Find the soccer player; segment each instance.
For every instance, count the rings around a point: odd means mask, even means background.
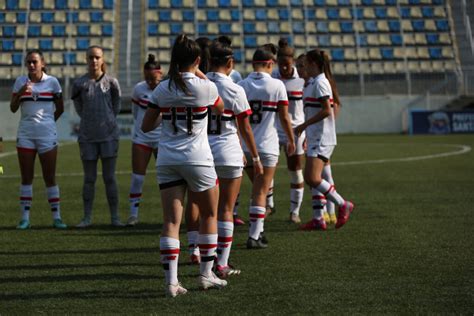
[[[83,198],[84,215],[82,220],[76,227],[81,228],[90,227],[92,220],[92,211],[95,192],[95,184],[97,176],[97,163],[99,158],[101,159],[103,176],[111,219],[111,225],[115,227],[125,226],[120,221],[118,211],[118,194],[115,171],[119,142],[119,129],[116,118],[120,109],[120,101],[121,93],[118,81],[106,73],[106,68],[103,49],[98,46],[90,46],[86,52],[86,58],[88,69],[87,73],[74,81],[72,89],[72,97],[76,111],[80,118],[80,129],[78,139],[82,164],[84,173]]]
[[[145,133],[141,129],[142,122],[153,91],[159,83],[162,77],[162,73],[160,64],[153,54],[149,54],[148,59],[144,65],[143,74],[145,80],[137,84],[134,88],[132,95],[132,111],[134,119],[134,127],[132,139],[132,170],[131,183],[129,196],[130,208],[130,213],[127,222],[127,226],[135,226],[138,222],[139,205],[141,201],[142,191],[146,170],[152,154],[156,157],[161,129],[159,125],[155,130]]]
[[[17,151],[21,175],[20,200],[21,219],[16,229],[22,230],[30,228],[30,211],[32,203],[33,191],[34,165],[37,152],[42,167],[43,179],[45,183],[48,201],[50,205],[53,219],[53,228],[64,229],[68,227],[62,222],[60,212],[60,193],[55,178],[58,140],[55,121],[60,117],[64,110],[61,86],[56,78],[46,74],[44,57],[40,50],[32,50],[26,53],[25,63],[29,74],[18,77],[15,81],[9,109],[14,113],[21,109],[21,115],[17,135]]]
[[[256,50],[252,60],[254,71],[244,80],[239,83],[244,89],[252,111],[250,121],[257,146],[259,157],[252,157],[249,148],[243,143],[244,152],[247,158],[246,172],[253,183],[252,190],[252,200],[249,209],[250,224],[249,235],[247,242],[247,249],[254,249],[265,248],[268,246],[263,234],[266,209],[266,197],[277,166],[279,154],[279,148],[277,131],[275,124],[277,113],[282,127],[287,137],[287,152],[291,157],[295,150],[295,144],[291,121],[288,114],[288,100],[284,84],[280,81],[271,77],[277,48],[271,44]],[[261,161],[265,171],[262,176],[253,175],[253,164]]]
[[[290,47],[287,40],[282,38],[278,43],[279,47],[277,57],[278,69],[273,71],[272,76],[277,79],[281,80],[285,86],[289,101],[288,111],[291,119],[292,129],[304,122],[303,97],[304,79],[300,78],[294,64],[294,49]],[[305,136],[303,132],[301,136],[295,136],[295,146],[296,144],[295,154],[291,156],[287,156],[287,166],[290,177],[290,221],[298,224],[301,222],[299,214],[300,208],[303,200],[304,188],[304,181],[302,169],[304,152],[303,145]],[[286,146],[287,141],[286,134],[281,126],[277,121],[278,135],[280,146]]]
[[[201,260],[198,284],[202,289],[226,287],[227,282],[218,278],[212,271],[218,241],[217,228],[217,216],[218,194],[217,177],[214,167],[213,158],[207,137],[208,121],[208,106],[212,106],[214,111],[223,112],[223,103],[214,84],[206,78],[198,69],[200,61],[200,48],[196,42],[181,34],[176,39],[172,49],[169,73],[169,79],[162,82],[154,91],[142,124],[142,131],[147,132],[156,129],[158,116],[162,112],[162,131],[158,148],[157,173],[163,208],[163,227],[160,243],[161,260],[165,271],[166,294],[172,297],[184,294],[188,291],[178,282],[178,259],[180,250],[179,231],[183,210],[186,188],[193,192],[193,202],[197,204],[200,214],[200,224],[198,240]]]
[[[329,160],[336,146],[335,118],[333,108],[333,103],[340,104],[337,89],[332,74],[328,56],[323,50],[315,49],[307,52],[305,62],[307,75],[311,78],[304,90],[305,122],[295,128],[295,133],[299,136],[307,129],[307,156],[304,174],[305,182],[312,187],[313,203],[313,219],[300,227],[304,230],[327,230],[327,225],[323,217],[323,210],[327,198],[339,206],[336,228],[342,227],[347,221],[355,206],[352,202],[344,200],[330,183],[322,178],[323,167]]]
[[[233,52],[230,38],[221,35],[210,47],[210,60],[211,72],[207,73],[208,78],[216,84],[219,93],[224,103],[224,112],[220,115],[211,115],[208,130],[208,136],[219,181],[220,190],[218,212],[218,243],[216,273],[223,278],[235,274],[239,274],[240,270],[235,269],[228,264],[229,257],[232,243],[234,227],[233,218],[233,207],[240,189],[244,162],[238,133],[238,130],[251,155],[252,161],[256,161],[253,165],[253,173],[257,177],[263,174],[263,168],[259,158],[252,131],[249,121],[249,116],[251,112],[244,89],[233,82],[229,75],[233,67]]]

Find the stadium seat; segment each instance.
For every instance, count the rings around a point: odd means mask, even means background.
[[[304,15],[303,10],[297,9],[296,8],[291,11],[291,16],[294,21],[304,20]]]
[[[434,8],[432,7],[422,7],[421,12],[422,10],[422,16],[426,18],[433,18],[434,16]]]
[[[42,12],[41,15],[41,22],[44,23],[50,23],[54,22],[54,12]]]
[[[331,52],[331,59],[335,61],[343,61],[345,59],[344,56],[344,49],[332,49]]]
[[[329,22],[329,27],[328,27],[330,32],[333,33],[341,33],[341,30],[339,22],[334,21],[330,21],[332,22]]]
[[[380,45],[379,40],[379,36],[376,34],[370,34],[368,35],[367,36],[367,42],[369,46],[376,46]]]
[[[79,3],[79,8],[83,10],[86,9],[91,9],[92,7],[92,0],[80,0]]]
[[[389,20],[388,23],[388,27],[390,32],[400,32],[400,21],[396,20]]]
[[[244,38],[244,43],[245,47],[252,48],[258,47],[257,46],[257,41],[256,36],[247,36],[245,37]]]
[[[447,47],[443,47],[442,50],[442,54],[443,58],[449,59],[453,59],[454,57],[453,47],[451,46]]]
[[[364,34],[358,34],[360,35],[356,36],[356,42],[358,45],[359,46],[368,46],[368,36]]]
[[[22,54],[23,53],[13,53],[11,56],[11,60],[12,64],[17,66],[22,64],[22,59],[23,61]]]
[[[449,29],[449,24],[447,20],[436,20],[435,24],[438,31],[448,31]]]
[[[339,18],[339,9],[335,8],[328,8],[326,12],[328,19],[333,20],[338,20]]]
[[[400,10],[400,14],[401,18],[406,19],[410,19],[411,17],[411,12],[410,7],[401,7]]]
[[[363,17],[366,19],[373,19],[375,18],[375,14],[374,9],[370,7],[367,7],[363,9]]]
[[[438,58],[440,57],[432,56],[431,55],[431,51],[426,47],[418,47],[416,48],[418,59],[425,59],[434,58]],[[434,55],[436,55],[435,53]],[[440,52],[441,54],[441,51]]]
[[[290,16],[288,10],[286,9],[279,9],[278,12],[278,16],[280,20],[288,20]]]
[[[327,14],[325,9],[319,8],[321,9],[316,9],[315,13],[316,15],[316,19],[319,20],[326,20],[327,18]]]
[[[343,42],[341,36],[337,35],[331,35],[330,38],[330,46],[336,47],[344,45],[343,44]]]
[[[390,38],[392,45],[399,46],[403,45],[403,40],[401,35],[399,34],[390,34]]]
[[[90,45],[90,40],[87,38],[80,38],[76,39],[76,48],[79,50],[87,50]]]
[[[30,9],[35,10],[39,10],[43,9],[43,1],[41,0],[30,0]]]
[[[183,1],[181,0],[171,0],[170,2],[170,6],[173,8],[179,8],[183,7]],[[173,28],[172,26],[171,28]]]
[[[412,26],[413,30],[417,32],[421,32],[425,31],[425,20],[413,20],[412,22]]]
[[[66,12],[64,11],[56,11],[54,15],[54,22],[58,22],[62,23],[66,22]]]
[[[375,16],[380,19],[386,19],[387,17],[387,9],[384,7],[376,7],[375,10]]]
[[[440,18],[445,18],[446,16],[446,12],[444,8],[439,6],[434,8],[434,16]]]
[[[77,23],[79,20],[79,13],[77,12],[68,12],[66,15],[66,22],[68,23],[72,22],[73,23]]]
[[[425,30],[428,31],[433,31],[433,32],[437,30],[437,28],[434,20],[428,19],[426,19],[425,22]]]
[[[8,37],[15,37],[16,35],[16,27],[14,26],[3,26],[3,36]]]
[[[346,48],[344,54],[345,60],[357,60],[357,54],[356,49],[352,48]]]
[[[39,37],[41,34],[41,29],[40,25],[30,25],[28,28],[28,36],[31,37]]]
[[[77,28],[77,34],[80,36],[89,36],[90,34],[90,25],[78,25]]]
[[[341,32],[346,33],[354,33],[353,22],[343,21],[344,22],[340,22],[340,28]]]
[[[65,52],[67,53],[63,53],[63,61],[65,64],[69,64],[71,65],[76,64],[76,53],[70,52]]]
[[[377,48],[370,48],[369,51],[369,58],[373,60],[380,60],[382,58],[380,50]]]
[[[364,12],[362,8],[353,8],[351,11],[351,15],[353,19],[355,19],[360,20],[364,18]]]
[[[345,46],[354,47],[355,45],[355,40],[353,35],[352,34],[350,35],[343,35],[342,38],[342,44]]]
[[[452,44],[450,35],[448,34],[450,33],[439,33],[439,42],[443,44]]]
[[[426,35],[423,33],[419,33],[415,34],[415,43],[418,45],[426,45],[427,43]]]
[[[382,58],[382,59],[386,60],[390,60],[394,59],[394,50],[391,48],[381,48],[380,51]]]
[[[55,0],[55,9],[58,10],[64,10],[68,8],[68,5],[67,0]]]
[[[316,25],[316,29],[318,33],[327,33],[329,30],[328,23],[326,22],[318,21]]]
[[[330,36],[328,35],[321,35],[317,37],[317,41],[319,46],[324,47],[329,47],[330,45]]]

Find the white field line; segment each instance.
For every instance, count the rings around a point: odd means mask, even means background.
[[[454,148],[457,150],[441,153],[428,155],[399,158],[380,159],[374,160],[353,161],[343,162],[335,162],[331,164],[334,166],[347,166],[354,165],[375,164],[379,164],[397,162],[408,162],[441,158],[465,154],[472,150],[471,146],[467,145],[436,144],[437,146],[441,146]],[[56,176],[59,177],[66,177],[83,176],[83,172],[71,172],[69,173],[57,173]],[[20,175],[0,175],[0,179],[7,179],[20,178]],[[115,175],[127,175],[131,174],[131,170],[117,170]],[[156,169],[151,170],[147,170],[147,174],[152,174],[156,173]],[[280,166],[279,169],[286,169],[286,166]],[[35,177],[41,177],[41,174],[35,174]],[[102,175],[102,173],[98,171],[98,175]]]

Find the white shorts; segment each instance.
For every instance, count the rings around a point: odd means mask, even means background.
[[[100,158],[108,158],[117,157],[119,145],[119,140],[111,140],[113,141],[97,142],[79,142],[80,154],[82,160],[98,160],[100,156]]]
[[[58,146],[58,142],[57,139],[37,139],[21,138],[17,138],[17,151],[22,152],[38,152],[38,154],[42,154],[52,150],[53,149]]]
[[[243,167],[235,166],[215,166],[215,168],[217,175],[219,179],[233,179],[242,177],[243,173]]]
[[[151,142],[149,141],[143,141],[138,139],[134,139],[133,142],[133,143],[146,151],[153,151],[157,150],[158,146],[158,141]]]
[[[265,153],[259,153],[259,155],[261,162],[262,166],[267,167],[276,167],[278,163],[278,160],[279,156],[277,155]],[[245,167],[253,167],[253,162],[252,158],[251,153],[247,152],[244,152],[245,158],[246,156],[247,163]]]
[[[324,163],[329,161],[336,146],[334,145],[326,145],[328,146],[322,145],[311,145],[311,147],[308,143],[307,155],[308,157],[312,157],[321,159]]]
[[[299,137],[295,135],[294,134],[295,140],[295,144],[296,148],[295,151],[295,155],[302,155],[304,154],[304,150],[303,145],[305,138],[305,133],[301,133],[303,134]],[[282,135],[279,134],[279,143],[282,148],[286,151],[287,139],[286,134]]]
[[[176,186],[183,185],[187,185],[189,189],[194,192],[202,192],[212,188],[217,185],[217,175],[214,166],[179,165],[163,165],[161,166],[157,166],[157,179],[159,184],[160,190],[162,190]]]

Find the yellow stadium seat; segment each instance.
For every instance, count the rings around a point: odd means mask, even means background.
[[[24,70],[20,67],[12,67],[10,68],[11,74],[11,78],[16,78],[23,74],[24,74]]]
[[[372,74],[383,74],[384,72],[384,70],[383,63],[377,62],[372,62],[370,65],[370,70]]]
[[[77,30],[75,26],[76,25],[72,25],[68,24],[66,27],[66,33],[72,35],[72,36],[76,36],[77,34]]]
[[[333,74],[340,75],[345,75],[346,73],[344,63],[339,62],[335,62],[333,63],[332,64],[332,70]]]
[[[281,22],[280,25],[280,31],[284,33],[290,33],[291,31],[291,27],[289,22]]]
[[[399,13],[396,7],[388,7],[387,12],[387,16],[390,18],[399,18]]]
[[[197,11],[197,17],[198,21],[206,21],[207,19],[206,12],[204,10],[201,10]]]
[[[343,42],[341,36],[337,35],[331,35],[330,38],[330,45],[333,46],[342,46],[343,44]]]
[[[320,8],[316,8],[316,19],[318,20],[322,19],[326,20],[327,18],[327,14],[325,9]]]
[[[295,47],[305,47],[306,45],[306,37],[303,35],[298,35],[294,36],[294,43]]]
[[[0,64],[5,65],[10,65],[12,61],[11,58],[11,54],[6,52],[2,52],[0,55]]]
[[[239,23],[232,23],[231,28],[232,32],[235,33],[240,33],[242,29],[242,25]]]
[[[26,28],[25,24],[19,24],[21,25],[17,25],[15,32],[16,30],[16,36],[19,37],[23,37],[25,34],[27,29]]]
[[[52,25],[50,24],[43,24],[41,27],[41,35],[44,36],[52,36],[53,34],[52,29]]]
[[[443,72],[444,70],[444,66],[442,61],[432,61],[432,67],[434,72]]]
[[[380,20],[378,21],[377,22],[377,26],[378,30],[384,32],[388,32],[390,30],[388,24],[387,20]]]
[[[169,62],[170,58],[170,55],[169,50],[160,50],[158,53],[158,60],[159,58],[160,62],[165,63]]]
[[[350,2],[352,3],[350,4],[361,5],[361,0],[351,0]]]
[[[54,14],[54,20],[55,22],[59,22],[63,23],[66,22],[66,12],[64,11],[56,11]]]
[[[257,45],[263,45],[268,43],[268,41],[267,37],[263,35],[259,35],[258,37],[257,35]]]
[[[223,21],[229,21],[231,18],[230,11],[226,9],[221,9],[223,10],[219,10],[219,19]]]
[[[109,10],[105,11],[104,10],[103,18],[104,22],[113,22],[114,18],[113,13],[113,11]]]
[[[249,20],[255,20],[255,11],[252,9],[244,9],[243,16],[244,19]]]
[[[208,25],[207,30],[209,34],[218,34],[219,32],[218,24],[214,22],[212,23],[208,23]],[[188,31],[185,30],[185,33],[193,33],[194,29],[194,25],[191,23],[189,23]]]
[[[376,60],[381,59],[381,55],[380,50],[379,48],[370,48],[369,51],[369,55],[370,59],[374,59]]]
[[[291,15],[292,13],[292,18],[295,20],[302,20],[304,19],[304,15],[302,10],[300,9],[293,9]]]
[[[405,53],[407,57],[407,58],[412,59],[418,59],[417,49],[414,47],[408,47],[405,49]]]
[[[307,40],[307,44],[309,48],[314,48],[318,46],[317,37],[315,35],[311,35],[305,40]]]
[[[247,49],[245,51],[245,59],[248,60],[252,60],[254,52],[253,50]]]
[[[434,20],[425,20],[425,30],[430,31],[436,31],[437,29],[436,25]]]
[[[329,28],[328,28],[331,33],[340,33],[341,31],[339,22],[333,21],[332,20],[329,24]]]
[[[403,31],[407,32],[408,30],[409,32],[413,31],[413,30],[412,26],[411,21],[407,20],[403,20],[402,23],[402,27]]]
[[[279,19],[279,15],[277,9],[269,9],[267,12],[267,18],[270,19],[275,20]]]
[[[373,8],[369,7],[365,7],[363,10],[363,14],[364,18],[368,19],[372,19],[375,18],[375,14]]]
[[[234,48],[238,47],[242,47],[242,38],[240,36],[236,36],[232,38],[232,45]]]
[[[10,23],[16,23],[16,13],[12,12],[6,12],[5,17],[5,22]]]
[[[394,50],[394,58],[399,59],[403,59],[405,56],[405,50],[403,48],[399,47],[395,47]]]
[[[103,38],[102,39],[102,46],[105,50],[106,49],[112,50],[114,47],[114,42],[113,37],[105,37]]]
[[[163,24],[159,24],[158,27],[159,33],[164,34],[170,34],[170,28],[169,24],[165,23],[161,23]]]
[[[405,33],[403,36],[404,43],[407,45],[414,45],[415,43],[415,38],[413,33]]]
[[[370,74],[371,72],[371,70],[370,63],[366,62],[362,62],[361,64],[360,62],[359,69],[359,73],[366,74]]]
[[[338,1],[336,0],[326,0],[326,5],[332,6],[336,6],[338,5]]]
[[[91,24],[90,31],[90,35],[94,36],[98,36],[102,35],[102,31],[101,26],[100,24]]]
[[[405,5],[409,4],[409,0],[398,0],[398,3],[401,5]]]
[[[395,73],[397,72],[395,62],[384,62],[383,65],[383,69],[384,73],[391,73],[389,74]]]
[[[52,52],[50,58],[50,63],[53,64],[63,64],[63,56],[62,52]]]
[[[102,1],[91,1],[91,5],[93,9],[102,9],[103,7]]]
[[[53,41],[53,49],[56,50],[64,50],[64,39],[62,38],[54,38]]]
[[[433,71],[433,67],[431,62],[429,61],[420,61],[420,70],[423,72],[431,72]]]
[[[442,56],[445,58],[454,58],[454,54],[453,49],[450,45],[449,47],[443,47],[442,50]]]
[[[312,34],[317,32],[317,28],[316,23],[317,22],[309,21],[305,23],[305,29],[308,33]]]
[[[418,58],[423,59],[429,59],[430,57],[427,47],[417,47],[417,52]]]
[[[70,40],[69,38],[65,40],[65,50],[72,50],[70,51],[76,50],[76,43],[75,39],[71,38]]]
[[[62,67],[60,66],[48,66],[48,73],[53,76],[56,77],[63,77]]]
[[[266,0],[254,0],[255,7],[256,6],[266,6]]]
[[[255,23],[256,27],[256,31],[259,33],[267,33],[268,29],[266,23],[264,22],[257,22]]]
[[[425,34],[421,33],[416,33],[415,36],[415,43],[421,45],[426,45],[427,43]]]
[[[183,7],[189,8],[194,7],[194,1],[192,0],[183,0]]]
[[[158,13],[159,12],[152,10],[150,10],[146,12],[146,20],[150,22],[157,22],[159,20]]]
[[[364,32],[365,30],[365,29],[364,25],[362,21],[355,21],[353,24],[354,31],[360,32]]]
[[[41,23],[42,21],[40,12],[36,11],[30,11],[29,17],[29,21],[32,23]]]
[[[358,58],[362,60],[366,60],[369,59],[369,53],[367,48],[359,48],[357,51]]]
[[[439,39],[440,43],[445,44],[451,44],[451,38],[449,33],[442,33],[439,35]]]
[[[456,70],[457,67],[455,61],[451,60],[449,61],[445,61],[444,64],[444,69],[447,70],[453,71]]]
[[[409,61],[408,64],[408,68],[410,71],[411,72],[419,73],[420,71],[420,66],[418,62],[416,61]]]
[[[352,63],[346,63],[345,68],[346,74],[353,75],[358,74],[359,72],[358,66],[357,63]]]
[[[367,37],[367,41],[369,45],[373,46],[377,46],[380,45],[379,40],[379,39],[378,35],[374,34],[369,34]]]
[[[14,43],[14,46],[15,50],[19,51],[23,50],[24,44],[24,40],[22,39],[16,39]]]
[[[346,8],[343,8],[339,9],[339,15],[341,19],[352,19],[352,17],[350,9]]]
[[[412,6],[410,10],[410,16],[413,18],[422,18],[423,16],[421,10],[421,8],[420,7]]]
[[[171,15],[172,20],[175,21],[182,21],[182,15],[181,11],[177,10],[172,10]]]
[[[90,22],[90,15],[88,11],[79,11],[79,22]]]
[[[19,0],[19,1],[18,5],[19,9],[24,10],[28,9],[27,2],[27,0]]]
[[[75,10],[79,9],[79,0],[68,0],[69,8],[69,9],[73,9]]]
[[[170,8],[170,0],[160,0],[159,3],[159,7],[162,8]]]
[[[342,41],[344,46],[355,46],[355,40],[353,35],[349,35],[345,34],[344,36],[343,34]]]
[[[406,72],[407,68],[407,66],[404,61],[399,61],[395,62],[395,67],[397,72]]]
[[[357,60],[357,52],[355,48],[346,48],[344,51],[344,58],[347,60]]]
[[[438,6],[434,8],[434,16],[437,17],[442,18],[446,17],[446,13],[444,8],[440,6]]]
[[[183,26],[183,32],[187,34],[192,34],[195,32],[193,23],[184,23]],[[212,34],[216,34],[218,29],[215,23],[209,23],[208,30],[208,32]]]

